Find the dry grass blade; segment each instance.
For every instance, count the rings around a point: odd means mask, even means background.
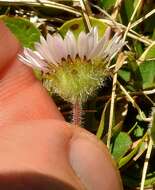
[[[120,7],[122,2],[122,0],[117,0],[114,6],[114,10],[111,16],[112,16],[113,19],[116,19],[119,12]]]
[[[125,33],[124,34],[124,38],[123,36],[124,41],[125,41],[127,34],[131,27],[132,22],[140,5],[141,5],[142,0],[139,0],[137,3],[137,4],[132,15],[131,16],[130,20],[126,29]]]
[[[155,9],[154,9],[147,14],[133,23],[131,26],[131,28],[135,27],[136,26],[142,22],[146,19],[153,15],[154,13],[155,15]]]
[[[144,186],[147,172],[148,166],[148,164],[150,157],[153,145],[152,139],[150,138],[147,151],[146,154],[145,160],[143,168],[142,175],[141,183],[140,190],[144,190]]]
[[[86,4],[87,4],[87,1],[85,0],[79,0],[80,2],[81,7],[83,16],[86,26],[87,31],[90,32],[91,28],[91,25],[88,12]]]
[[[121,31],[126,31],[127,29],[127,27],[126,26],[115,21],[112,16],[108,14],[105,10],[101,9],[99,6],[92,4],[91,3],[92,7],[94,7],[95,8],[102,13],[108,18],[106,19],[102,19],[102,20],[113,28],[116,28]],[[137,40],[147,45],[150,45],[154,42],[150,39],[149,39],[146,37],[140,34],[139,34],[131,29],[131,28],[130,26],[129,30],[126,35],[131,38],[135,40]]]
[[[116,94],[116,89],[117,79],[117,75],[118,67],[119,69],[121,64],[122,66],[126,58],[126,56],[122,53],[120,53],[117,60],[115,67],[115,73],[113,79],[113,84],[111,98],[110,112],[109,121],[108,133],[107,140],[107,147],[110,148],[110,144],[112,132],[113,123],[114,109],[115,100]]]
[[[137,110],[140,116],[143,121],[150,122],[150,118],[146,118],[145,114],[144,114],[138,105],[130,95],[127,91],[119,82],[118,80],[117,82],[118,84],[123,93],[124,93],[130,102],[132,103],[133,107],[135,107]]]
[[[0,5],[9,6],[11,5],[16,6],[28,5],[29,6],[40,7],[44,6],[45,7],[54,8],[69,12],[78,15],[76,16],[81,16],[81,13],[77,10],[70,6],[65,5],[57,2],[46,0],[21,0],[23,1],[19,0],[0,0]]]

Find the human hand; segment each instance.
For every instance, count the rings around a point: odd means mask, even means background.
[[[105,146],[100,142],[96,140],[95,136],[80,128],[72,126],[64,121],[64,119],[40,82],[36,80],[32,72],[32,70],[20,62],[17,58],[17,54],[20,50],[20,46],[18,42],[8,29],[7,29],[1,21],[0,26],[0,110],[0,188],[4,190],[52,190],[50,189],[57,190],[64,189],[71,190],[75,189],[80,190],[121,190],[122,188],[119,175]]]

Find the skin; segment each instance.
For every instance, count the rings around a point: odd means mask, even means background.
[[[24,65],[17,59],[17,55],[21,50],[20,44],[6,26],[0,21],[0,107],[0,189],[7,190],[22,190],[26,189],[41,190],[49,190],[53,189],[57,190],[64,189],[91,190],[121,190],[122,187],[119,175],[107,149],[104,144],[96,139],[95,136],[81,128],[75,127],[65,122],[63,117],[57,108],[55,104],[48,95],[46,91],[42,86],[40,82],[36,80],[32,72],[32,69]]]

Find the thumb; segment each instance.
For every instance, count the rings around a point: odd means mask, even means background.
[[[9,123],[27,120],[42,119],[46,119],[51,118],[56,119],[63,120],[63,118],[59,111],[58,111],[56,106],[52,100],[48,95],[46,91],[42,86],[40,82],[36,80],[33,74],[31,69],[22,64],[17,58],[17,54],[20,49],[20,44],[14,36],[4,24],[4,23],[0,22],[0,93],[0,123],[3,125]]]

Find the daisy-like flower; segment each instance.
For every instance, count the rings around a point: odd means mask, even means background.
[[[41,35],[40,39],[40,43],[35,43],[35,51],[25,47],[23,54],[19,55],[19,59],[24,63],[32,68],[41,70],[43,74],[44,84],[49,90],[60,95],[64,99],[74,104],[76,102],[83,102],[88,99],[86,98],[90,95],[98,88],[101,86],[105,77],[108,63],[120,50],[123,46],[125,42],[121,39],[121,35],[117,32],[110,40],[110,28],[106,29],[104,36],[99,40],[98,30],[95,26],[88,34],[82,31],[79,35],[77,40],[71,31],[68,31],[64,39],[57,33],[53,35],[47,34],[46,40]]]

